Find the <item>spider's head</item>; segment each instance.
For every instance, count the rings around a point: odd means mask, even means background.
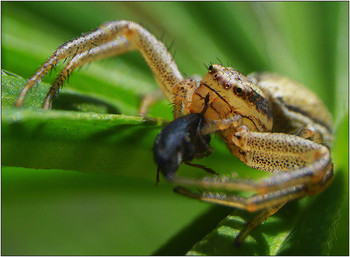
[[[263,91],[248,78],[233,68],[223,66],[219,64],[214,64],[209,66],[208,71],[201,82],[201,86],[206,87],[212,91],[211,99],[216,98],[225,103],[232,108],[233,112],[241,115],[243,119],[243,123],[254,130],[261,131],[271,130],[272,126],[272,112],[270,104]]]

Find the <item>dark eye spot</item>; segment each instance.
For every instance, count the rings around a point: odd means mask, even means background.
[[[224,88],[226,89],[230,89],[231,88],[231,84],[229,83],[225,83]]]
[[[217,79],[218,75],[216,74],[213,76],[215,78],[213,79]]]
[[[238,95],[242,94],[243,90],[241,87],[235,87],[235,89],[234,89],[236,94]]]
[[[210,71],[212,71],[213,67],[211,64],[208,69]]]

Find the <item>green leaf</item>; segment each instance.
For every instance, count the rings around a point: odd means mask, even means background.
[[[2,253],[9,255],[135,255],[140,254],[181,255],[185,254],[222,255],[348,255],[348,68],[348,2],[288,2],[282,3],[178,2],[105,2],[3,2],[2,7],[2,68],[8,71],[2,73]],[[336,132],[336,140],[332,149],[335,172],[334,182],[324,193],[288,204],[254,231],[239,248],[233,247],[233,239],[253,214],[186,199],[173,194],[170,185],[163,181],[154,188],[156,170],[151,151],[154,139],[164,121],[172,118],[171,109],[165,100],[153,107],[150,115],[161,119],[145,120],[135,116],[142,96],[156,88],[156,83],[149,69],[139,53],[132,53],[90,64],[75,72],[53,103],[53,111],[40,111],[48,88],[58,72],[46,76],[38,86],[32,89],[23,109],[14,109],[14,103],[24,83],[60,44],[91,30],[108,20],[125,19],[140,23],[160,38],[165,33],[163,40],[168,45],[175,40],[176,62],[183,73],[204,75],[206,70],[202,63],[219,62],[228,63],[244,73],[267,70],[291,77],[303,83],[318,94],[333,114]],[[241,177],[259,178],[260,173],[247,167],[231,155],[218,137],[213,139],[214,154],[199,162],[222,173],[238,172]],[[203,176],[203,172],[183,166],[179,172],[190,176]]]

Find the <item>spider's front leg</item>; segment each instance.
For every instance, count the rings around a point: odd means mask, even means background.
[[[278,174],[262,180],[255,182],[251,180],[244,180],[231,177],[222,176],[210,178],[210,177],[199,180],[193,180],[185,178],[178,178],[174,181],[182,185],[200,186],[206,190],[201,193],[195,193],[182,187],[177,187],[175,191],[183,195],[203,201],[234,207],[252,212],[260,210],[261,211],[240,233],[236,239],[237,244],[243,241],[249,232],[279,210],[284,204],[292,200],[304,197],[304,196],[318,194],[328,187],[333,178],[333,166],[330,155],[329,149],[325,146],[297,136],[279,133],[270,133],[250,132],[245,126],[241,126],[236,133],[232,134],[232,142],[238,147],[235,155],[239,157],[244,163],[254,168],[271,172],[278,171]],[[227,193],[227,191],[236,191],[250,191],[259,193],[247,198]],[[223,193],[217,193],[209,190],[221,191]]]
[[[268,192],[298,185],[305,185],[305,189],[309,195],[321,193],[329,184],[333,177],[333,166],[330,154],[329,148],[325,146],[297,136],[281,133],[269,133],[251,132],[243,125],[232,137],[233,143],[240,148],[236,154],[244,163],[256,169],[273,172],[278,171],[279,173],[269,178],[262,181],[262,183],[257,183],[255,189],[260,192]]]
[[[175,119],[180,117],[186,114],[190,113],[190,108],[192,100],[193,95],[196,89],[198,88],[200,79],[197,77],[193,77],[195,78],[187,78],[182,81],[174,87],[172,91],[173,97],[172,101],[174,110],[173,109]],[[204,100],[203,98],[203,102],[204,104]]]
[[[46,109],[50,108],[53,95],[57,94],[60,87],[72,71],[83,64],[136,49],[141,53],[152,71],[157,81],[166,97],[170,100],[173,98],[172,91],[173,86],[181,82],[183,78],[176,65],[172,57],[162,42],[158,41],[154,36],[138,24],[128,21],[114,21],[102,25],[96,30],[78,38],[67,42],[59,47],[28,81],[17,100],[16,105],[21,107],[29,90],[40,81],[42,77],[56,65],[61,60],[69,58],[70,62],[63,69],[48,93],[44,106]]]
[[[230,191],[251,191],[263,194],[303,185],[304,195],[310,195],[322,192],[331,183],[333,176],[333,166],[329,150],[326,146],[311,141],[297,136],[280,133],[270,133],[250,132],[245,126],[241,126],[236,133],[232,134],[232,141],[238,147],[234,154],[249,166],[260,170],[279,173],[267,178],[257,181],[241,179],[227,176],[223,177],[204,178],[199,180],[194,180],[186,178],[177,178],[178,184],[185,185],[201,186],[208,189],[220,189]],[[264,204],[259,207],[256,203],[251,206],[241,208],[248,209],[252,211],[263,208]],[[276,197],[270,197],[269,202]],[[272,202],[279,203],[276,199]]]

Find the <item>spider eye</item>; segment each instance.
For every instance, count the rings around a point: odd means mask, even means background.
[[[213,66],[211,64],[208,69],[209,71],[209,72],[213,70]]]
[[[226,89],[230,89],[231,88],[231,84],[229,83],[225,83],[224,88]]]
[[[238,95],[242,94],[243,90],[241,87],[235,87],[234,90],[237,95]]]

